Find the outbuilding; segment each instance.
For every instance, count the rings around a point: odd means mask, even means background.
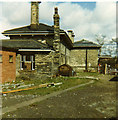
[[[1,46],[3,47],[0,46],[0,72],[1,70],[0,75],[0,79],[1,83],[15,81],[16,77],[16,55],[17,49],[16,49],[5,47]]]

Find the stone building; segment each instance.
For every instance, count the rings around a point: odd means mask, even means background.
[[[60,18],[58,13],[58,9],[57,6],[54,10],[54,14],[53,17],[54,25],[50,26],[39,22],[39,2],[31,2],[31,24],[29,25],[18,28],[13,29],[4,31],[2,34],[10,37],[10,40],[2,40],[2,44],[6,47],[19,49],[16,53],[16,75],[18,76],[22,74],[32,74],[36,75],[41,74],[52,75],[56,74],[58,70],[58,66],[62,65],[63,64],[67,64],[73,66],[75,71],[78,72],[79,69],[75,68],[80,66],[77,64],[85,64],[85,63],[81,63],[86,60],[85,59],[85,53],[86,53],[84,49],[80,49],[80,47],[76,47],[74,41],[74,35],[73,31],[69,30],[67,34],[64,30],[60,29]],[[96,47],[91,47],[93,48],[87,47],[87,48],[88,53],[90,53],[88,58],[89,62],[91,59],[92,61],[95,59],[94,63],[90,62],[86,63],[89,64],[87,66],[91,67],[91,66],[96,68],[97,66],[98,51],[97,50],[101,47],[96,46]],[[94,52],[94,56],[90,54]],[[83,60],[79,63],[80,59]],[[89,60],[89,57],[93,57],[91,58]],[[74,42],[74,47],[73,45]]]
[[[27,72],[29,71],[33,73],[37,73],[56,74],[58,66],[65,63],[69,64],[70,55],[70,51],[73,46],[71,39],[69,37],[65,31],[60,29],[59,25],[59,21],[58,8],[55,8],[54,14],[53,19],[54,17],[54,24],[55,25],[51,26],[41,23],[39,23],[39,19],[38,8],[39,3],[37,2],[31,2],[31,23],[30,25],[19,28],[17,28],[5,31],[2,33],[6,36],[10,36],[10,40],[2,40],[2,44],[5,46],[12,48],[17,48],[18,50],[16,58],[16,64],[17,62],[16,71],[17,75],[21,74],[23,72],[21,71]]]
[[[96,43],[90,42],[88,41],[83,39],[83,40],[75,42],[74,43],[73,48],[71,50],[71,55],[70,64],[76,72],[88,71],[95,72],[98,70],[98,52],[100,48],[100,45],[94,44]]]

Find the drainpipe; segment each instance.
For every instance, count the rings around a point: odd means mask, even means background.
[[[86,57],[85,64],[86,64],[85,69],[86,73],[88,71],[87,62],[88,52],[86,48]]]
[[[66,53],[66,46],[65,48],[65,64],[67,64],[67,59],[66,56],[67,58]]]

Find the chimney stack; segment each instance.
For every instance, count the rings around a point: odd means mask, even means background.
[[[33,30],[37,29],[37,28],[39,25],[39,3],[42,3],[40,2],[33,2],[35,1],[31,2],[31,29],[35,29]]]
[[[55,9],[53,18],[54,20],[54,36],[53,47],[55,51],[59,51],[60,47],[59,48],[60,44],[60,31],[59,20],[60,18],[58,13],[58,9],[56,6],[55,8],[54,11]]]
[[[72,42],[73,44],[74,42],[74,38],[75,36],[73,31],[71,30],[66,31],[68,32],[68,35]]]
[[[61,63],[60,58],[61,57],[60,50],[60,31],[59,20],[60,18],[58,13],[58,9],[56,6],[54,9],[54,13],[53,17],[54,21],[54,37],[53,44],[53,48],[55,52],[54,51],[53,63],[55,67],[54,67],[52,71],[54,71],[51,73],[56,74],[58,71],[58,67]]]

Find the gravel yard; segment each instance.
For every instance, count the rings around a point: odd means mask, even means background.
[[[7,113],[3,115],[3,118],[112,118],[116,117],[116,90],[117,92],[116,86],[117,82],[112,81],[108,81],[114,76],[106,75],[98,75],[97,77],[101,80],[97,80],[97,82],[93,83],[94,84],[84,86],[70,91],[65,92],[59,95],[55,96],[52,97],[40,102],[34,103],[26,107],[24,107],[20,108],[13,112]],[[16,97],[16,101],[13,101],[12,102],[12,98],[9,104],[13,105],[13,102],[18,104],[18,100],[26,101],[30,99],[38,97],[40,95],[26,95],[12,96],[10,95],[9,97]]]

